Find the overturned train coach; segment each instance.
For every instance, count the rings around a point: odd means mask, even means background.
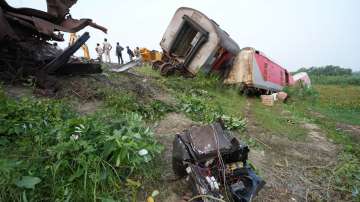
[[[310,85],[310,80],[306,73],[302,73],[294,77],[284,68],[270,59],[263,53],[253,48],[248,47],[241,50],[238,45],[217,23],[200,12],[190,8],[182,7],[177,10],[165,32],[160,45],[164,53],[161,61],[157,61],[153,64],[154,70],[159,68],[162,75],[169,75],[177,71],[189,76],[194,76],[201,70],[207,73],[219,73],[224,79],[224,84],[229,84],[240,85],[242,91],[246,94],[258,93],[265,94],[281,91],[285,87],[299,82],[308,86]]]
[[[212,20],[200,12],[191,8],[182,7],[177,10],[168,27],[161,41],[160,45],[164,52],[162,60],[154,64],[154,68],[160,68],[162,75],[168,75],[178,70],[190,76],[194,76],[199,72],[200,68],[206,72],[219,72],[223,74],[226,74],[232,66],[232,62],[235,57],[240,51],[240,49],[236,42],[223,30],[219,26],[216,22]]]
[[[248,47],[242,49],[238,55],[237,55],[232,68],[224,81],[225,84],[240,84],[242,89],[245,93],[258,92],[263,93],[270,92],[274,92],[281,91],[285,86],[292,85],[294,82],[293,78],[287,70],[268,58],[265,54],[253,48]]]
[[[236,57],[232,67],[224,81],[225,84],[233,84],[240,85],[242,90],[245,94],[260,93],[264,94],[281,91],[284,87],[294,85],[299,83],[305,86],[310,86],[311,82],[309,77],[306,72],[302,72],[294,75],[292,75],[284,68],[270,59],[263,53],[251,47],[247,47],[242,49]]]

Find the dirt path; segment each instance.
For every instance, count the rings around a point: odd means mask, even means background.
[[[262,149],[257,149],[251,148],[250,156],[250,160],[260,172],[261,176],[268,182],[255,201],[316,201],[320,200],[337,201],[341,199],[339,195],[328,187],[328,182],[329,176],[325,179],[318,173],[319,169],[329,169],[334,166],[338,150],[337,146],[327,139],[326,136],[317,125],[305,122],[301,125],[306,129],[308,134],[305,141],[293,141],[284,136],[279,136],[263,129],[260,124],[254,118],[251,111],[251,102],[248,100],[246,111],[246,116],[248,120],[248,127],[246,132],[246,136],[253,137],[263,145]],[[283,114],[291,115],[291,113],[285,111]]]
[[[170,113],[161,121],[155,126],[155,133],[157,138],[165,147],[164,155],[162,158],[164,166],[164,171],[160,181],[165,182],[162,185],[162,190],[160,195],[157,199],[157,201],[170,202],[183,202],[190,197],[183,197],[189,194],[190,190],[189,189],[185,179],[178,180],[174,174],[172,170],[172,145],[174,138],[176,134],[181,132],[195,124],[192,120],[188,119],[185,115],[176,113]]]

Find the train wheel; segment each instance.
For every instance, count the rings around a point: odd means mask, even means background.
[[[160,74],[163,76],[168,76],[174,73],[175,71],[175,67],[170,63],[166,63],[162,65],[161,64],[160,70]]]
[[[163,62],[161,61],[156,61],[152,63],[152,69],[154,70],[158,70],[161,66],[162,64],[163,66]]]
[[[245,88],[244,90],[243,88],[243,95],[248,96],[252,95],[251,94],[251,90],[249,88]]]

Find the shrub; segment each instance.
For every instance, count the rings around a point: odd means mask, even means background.
[[[81,117],[74,113],[63,103],[56,101],[23,99],[19,101],[7,98],[1,91],[0,96],[0,173],[2,177],[0,181],[0,201],[96,201],[102,198],[114,198],[128,200],[140,184],[128,178],[139,179],[150,177],[154,171],[150,169],[157,165],[155,160],[162,150],[162,146],[154,139],[152,130],[144,126],[142,116],[138,113],[123,110],[119,113],[111,108],[105,109],[93,115]]]
[[[178,96],[180,102],[179,109],[187,114],[192,120],[205,123],[212,123],[220,119],[222,120],[227,130],[243,130],[246,126],[246,120],[241,118],[235,117],[225,114],[221,106],[210,101],[212,98],[207,91],[203,90],[192,90],[187,94],[182,94]]]
[[[136,97],[131,94],[127,93],[109,93],[105,100],[107,108],[111,108],[114,110],[118,113],[123,113],[134,112],[139,114],[145,119],[149,121],[152,121],[157,120],[161,118],[167,113],[171,112],[175,110],[172,106],[165,103],[159,100],[154,100],[149,103],[139,103],[136,98]]]
[[[294,85],[296,86],[286,87],[282,90],[287,93],[290,98],[290,99],[300,101],[310,101],[314,102],[318,100],[319,94],[313,87],[306,87],[299,85]]]

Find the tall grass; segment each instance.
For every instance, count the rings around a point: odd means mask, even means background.
[[[335,76],[322,76],[310,75],[312,83],[314,84],[325,85],[355,85],[360,86],[360,75],[353,75]]]

